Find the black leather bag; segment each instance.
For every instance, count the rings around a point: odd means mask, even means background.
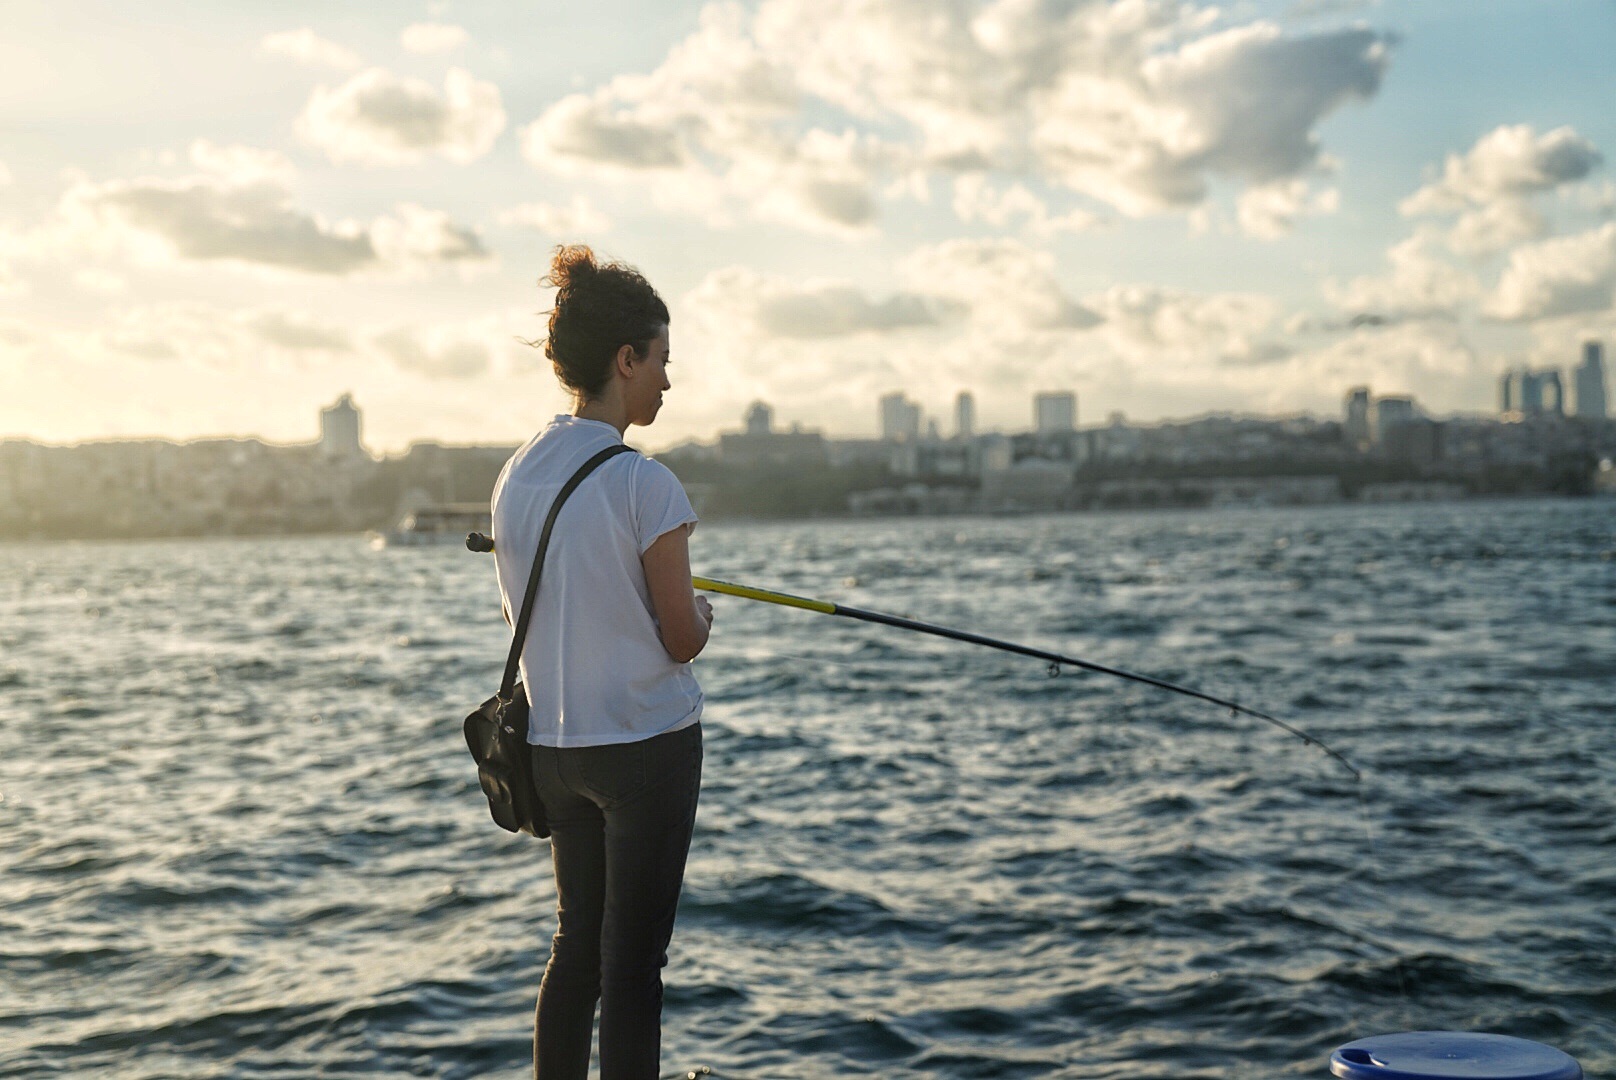
[[[534,782],[528,741],[529,703],[525,688],[518,680],[519,663],[550,537],[560,508],[579,484],[597,467],[615,455],[632,450],[621,443],[592,456],[566,483],[553,501],[541,533],[520,612],[513,627],[513,637],[499,692],[468,715],[462,726],[467,745],[477,765],[480,785],[488,800],[490,812],[497,825],[506,830],[546,838],[550,833],[543,806]]]

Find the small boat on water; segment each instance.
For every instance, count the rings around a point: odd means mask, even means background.
[[[474,531],[491,532],[491,507],[486,503],[453,503],[422,506],[404,515],[394,527],[381,533],[371,532],[371,544],[377,549],[396,546],[431,546],[463,543],[467,534]]]

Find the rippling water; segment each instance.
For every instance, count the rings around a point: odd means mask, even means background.
[[[1497,1030],[1562,1046],[1594,1076],[1616,1069],[1616,505],[1611,501],[701,527],[693,544],[697,571],[979,630],[1166,677],[1263,707],[1326,738],[1366,770],[1362,786],[1314,747],[1212,707],[1106,678],[1047,674],[1037,662],[862,624],[719,597],[717,634],[697,667],[708,693],[706,785],[668,977],[664,1070],[727,1077],[1322,1077],[1331,1047],[1374,1032],[1422,1028]],[[546,845],[501,833],[489,821],[458,731],[461,715],[495,687],[506,641],[490,562],[456,549],[371,551],[357,538],[0,547],[0,1076],[156,1078],[524,1075],[531,1003],[554,918]]]

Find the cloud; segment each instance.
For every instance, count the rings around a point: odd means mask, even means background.
[[[17,275],[14,268],[8,263],[0,260],[0,300],[22,299],[31,293],[31,288],[27,281]]]
[[[311,274],[342,276],[368,272],[395,273],[449,263],[467,264],[487,261],[491,256],[476,232],[454,223],[446,213],[404,203],[367,225],[349,220],[332,223],[297,206],[290,185],[296,171],[276,153],[245,147],[218,147],[200,141],[192,147],[192,159],[209,171],[176,179],[146,178],[103,182],[81,181],[64,193],[54,222],[35,231],[26,244],[35,256],[59,256],[68,251],[129,254],[139,262],[214,261]]]
[[[317,274],[346,275],[375,265],[378,257],[370,236],[354,223],[331,224],[294,206],[289,190],[266,181],[237,186],[211,176],[176,180],[150,179],[77,184],[64,195],[60,209],[69,230],[88,246],[97,247],[122,236],[144,255],[202,261],[225,260]]]
[[[297,352],[351,352],[353,345],[348,333],[340,328],[312,319],[308,316],[279,309],[273,309],[244,315],[243,324],[262,341],[280,348]]]
[[[398,328],[379,335],[374,339],[374,344],[390,357],[400,370],[438,380],[457,380],[475,378],[485,374],[491,369],[491,351],[486,343],[437,330]]]
[[[958,306],[941,298],[917,293],[899,292],[877,301],[855,285],[841,281],[809,281],[799,284],[739,267],[731,267],[711,272],[690,295],[689,302],[720,322],[729,322],[766,338],[821,339],[934,327],[959,314]]]
[[[609,100],[575,93],[560,100],[522,133],[523,151],[529,162],[541,167],[574,163],[626,170],[670,168],[681,166],[686,161],[676,133],[635,119],[613,109]]]
[[[983,173],[966,173],[954,178],[952,208],[960,221],[968,223],[980,222],[1002,229],[1009,228],[1018,221],[1027,233],[1042,239],[1063,232],[1082,232],[1105,224],[1103,217],[1082,208],[1072,209],[1063,214],[1053,214],[1045,201],[1019,181],[997,190]]]
[[[1496,287],[1482,304],[1483,313],[1498,320],[1519,321],[1611,310],[1616,292],[1616,221],[1583,233],[1540,241],[1514,249]]]
[[[414,204],[399,204],[391,216],[380,217],[370,227],[369,234],[380,258],[395,265],[477,261],[489,259],[490,253],[473,230],[454,224],[446,212],[433,210]]]
[[[119,295],[128,291],[128,282],[123,276],[95,267],[88,267],[77,271],[74,275],[75,284],[89,292],[105,295]]]
[[[320,37],[311,29],[305,27],[298,30],[271,34],[264,37],[260,43],[260,49],[267,54],[288,58],[306,65],[331,67],[341,70],[353,70],[362,66],[363,62],[359,56],[345,48]]]
[[[3,161],[0,161],[0,186],[7,186],[14,182],[13,174]]]
[[[1323,287],[1326,297],[1338,307],[1355,316],[1366,316],[1385,321],[1394,321],[1406,318],[1456,318],[1463,307],[1479,297],[1481,287],[1474,275],[1440,258],[1436,252],[1440,242],[1439,233],[1429,228],[1423,228],[1388,250],[1389,271],[1383,274],[1357,277],[1344,284],[1326,280]]]
[[[438,23],[418,23],[411,25],[401,32],[400,43],[406,51],[419,54],[429,54],[452,51],[470,42],[470,36],[464,28],[457,25]]]
[[[594,207],[586,197],[577,194],[566,207],[543,203],[524,203],[499,213],[496,220],[503,225],[531,228],[555,237],[610,231],[613,224],[610,218]]]
[[[1449,247],[1461,254],[1479,259],[1541,237],[1548,232],[1548,221],[1529,203],[1532,196],[1581,181],[1603,161],[1596,147],[1570,127],[1561,127],[1540,136],[1528,125],[1504,125],[1483,136],[1467,153],[1448,155],[1440,178],[1420,188],[1398,206],[1404,216],[1460,215],[1448,236]]]
[[[856,234],[874,219],[878,192],[898,178],[978,174],[956,193],[955,207],[972,220],[1024,217],[1034,233],[1088,227],[1096,216],[1088,206],[1050,217],[1027,185],[1036,180],[1135,215],[1193,208],[1205,200],[1210,176],[1270,186],[1319,170],[1325,162],[1315,128],[1336,107],[1375,94],[1387,63],[1387,39],[1361,27],[1294,35],[1265,20],[1220,30],[1216,10],[1166,3],[1064,4],[1003,0],[984,9],[920,0],[764,0],[753,16],[736,4],[708,4],[698,29],[648,75],[620,76],[594,91],[560,99],[523,131],[524,154],[538,168],[641,180],[658,192],[706,190],[713,221],[727,204],[803,227]],[[1279,214],[1274,189],[1246,215],[1272,231],[1304,210]]]
[[[1271,336],[1279,320],[1280,306],[1273,298],[1254,294],[1202,294],[1145,284],[1117,285],[1084,301],[1103,321],[1099,335],[1120,354],[1147,363],[1169,361],[1194,365],[1264,366],[1289,357],[1292,350]]]
[[[919,249],[901,263],[898,274],[914,289],[939,295],[967,306],[974,322],[1014,335],[1045,331],[1067,332],[1096,326],[1102,316],[1065,294],[1056,276],[1053,256],[1015,240],[1005,239],[956,239]]]
[[[1501,198],[1522,197],[1585,178],[1603,159],[1595,146],[1567,125],[1538,136],[1530,125],[1505,125],[1485,135],[1464,155],[1448,155],[1441,178],[1419,189],[1400,204],[1400,211],[1407,216],[1458,212],[1475,206],[1486,206]]]
[[[1313,193],[1306,179],[1294,178],[1247,189],[1237,200],[1237,220],[1244,233],[1263,239],[1277,239],[1291,232],[1297,219],[1303,216],[1334,213],[1339,207],[1339,192],[1332,187]]]
[[[295,124],[301,139],[325,151],[333,161],[380,165],[414,164],[434,155],[463,164],[485,155],[507,123],[497,86],[476,80],[470,73],[456,67],[449,70],[441,93],[426,81],[396,76],[380,68],[370,68],[336,88],[317,87]]]
[[[277,151],[240,145],[220,146],[199,138],[191,144],[188,153],[192,164],[234,186],[247,186],[262,182],[283,187],[290,187],[297,179],[297,171],[291,161]]]
[[[1302,175],[1322,165],[1321,147],[1314,130],[1324,117],[1349,100],[1370,98],[1377,90],[1387,63],[1387,42],[1369,29],[1353,28],[1291,36],[1272,23],[1260,22],[1196,38],[1175,49],[1143,57],[1132,71],[1106,78],[1089,73],[1062,73],[1048,89],[1048,103],[1035,119],[1033,147],[1045,169],[1069,186],[1135,215],[1195,206],[1205,200],[1209,176],[1220,175],[1260,185]],[[1129,42],[1129,49],[1143,51],[1146,39],[1142,34]]]

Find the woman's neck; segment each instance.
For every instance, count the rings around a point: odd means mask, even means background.
[[[624,435],[629,424],[626,409],[620,400],[612,400],[610,396],[603,396],[599,398],[582,400],[577,403],[572,414],[579,418],[599,421],[609,424],[618,430],[620,436]]]

